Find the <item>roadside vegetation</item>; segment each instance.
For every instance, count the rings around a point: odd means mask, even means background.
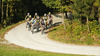
[[[34,50],[30,50],[30,49],[17,46],[13,45],[10,45],[0,44],[0,56],[86,56],[84,55],[78,55],[66,54],[62,54],[56,53],[46,52]]]
[[[89,33],[87,30],[87,25],[86,24],[82,24],[78,19],[75,19],[71,21],[67,19],[65,19],[66,29],[64,29],[62,23],[61,25],[50,29],[48,33],[48,37],[51,39],[62,42],[71,44],[84,45],[89,45],[100,46],[100,31],[99,26],[96,20],[95,20],[91,22],[89,22],[89,24],[91,32]]]

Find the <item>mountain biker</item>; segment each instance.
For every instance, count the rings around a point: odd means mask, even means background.
[[[38,15],[39,14],[35,13],[34,18],[35,19],[37,19]]]
[[[43,19],[47,30],[47,24],[48,24],[47,20],[48,22],[48,18],[46,14],[45,13]]]
[[[45,27],[45,24],[44,19],[41,19],[40,24],[42,33],[43,35],[43,31]]]
[[[53,21],[53,15],[52,17],[51,12],[49,12],[47,16],[48,18],[48,24],[51,25],[52,25]]]
[[[28,29],[30,32],[31,28],[31,18],[29,18],[28,21]]]
[[[40,19],[38,15],[36,21],[36,25],[37,33],[39,31]]]
[[[29,19],[30,13],[27,13],[26,17],[25,15],[25,21],[28,17]]]
[[[32,18],[31,23],[31,27],[32,27],[31,31],[33,34],[34,30],[33,32],[36,22],[37,21],[33,18]]]
[[[25,15],[25,20],[27,20],[26,23],[26,29],[29,23],[28,22],[28,21],[31,16],[30,13],[27,13],[26,17]]]
[[[30,32],[31,28],[31,14],[27,20],[28,25],[28,29]]]

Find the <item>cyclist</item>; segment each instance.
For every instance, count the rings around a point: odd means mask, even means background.
[[[53,20],[53,15],[52,17],[51,12],[49,12],[47,16],[48,16],[48,24],[52,26]]]
[[[38,15],[39,14],[35,13],[34,18],[35,19],[37,19]]]
[[[40,23],[41,29],[41,30],[42,35],[45,27],[44,19],[41,19]]]
[[[29,18],[28,23],[28,29],[30,32],[31,28],[31,18]]]
[[[28,22],[28,21],[31,16],[30,13],[27,13],[26,17],[25,15],[25,20],[27,20],[26,23],[26,29],[29,23]]]
[[[31,25],[32,29],[31,27],[31,32],[34,33],[34,31],[33,31],[35,27],[36,21],[33,17],[31,21]]]
[[[38,19],[40,19],[39,16],[38,16],[36,20],[36,25],[37,33],[39,30],[40,20]]]
[[[25,15],[25,21],[28,17],[29,19],[30,13],[27,13],[26,17]]]
[[[31,14],[27,20],[28,24],[28,29],[30,32],[31,28]]]
[[[48,22],[47,24],[48,18],[46,14],[45,13],[43,19],[47,30],[47,26]]]

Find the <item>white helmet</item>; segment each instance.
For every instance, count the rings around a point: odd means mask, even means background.
[[[27,13],[27,15],[30,15],[30,13]]]
[[[34,20],[34,18],[31,19]]]
[[[46,13],[43,15],[46,16]]]
[[[37,13],[34,14],[37,15]]]

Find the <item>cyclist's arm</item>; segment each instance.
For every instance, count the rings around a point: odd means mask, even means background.
[[[34,18],[35,20],[35,15]]]
[[[43,26],[41,24],[41,20],[40,22],[40,26]]]

